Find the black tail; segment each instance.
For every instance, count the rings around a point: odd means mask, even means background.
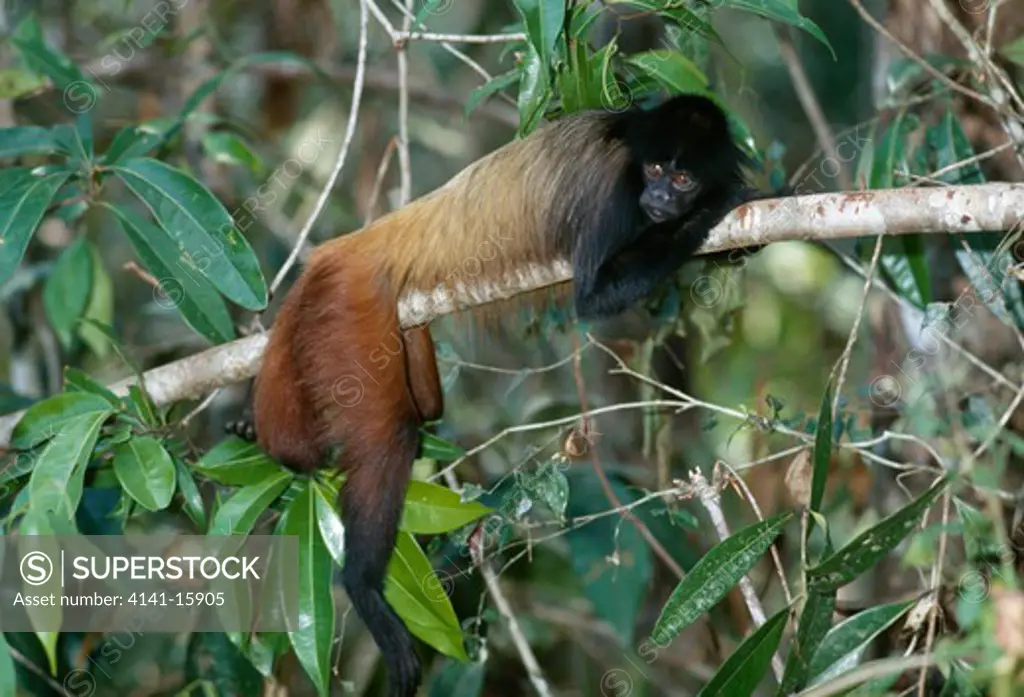
[[[381,652],[387,666],[390,697],[414,697],[421,679],[421,665],[415,650],[413,638],[404,624],[383,597],[383,584],[388,564],[394,547],[405,495],[411,472],[411,464],[419,451],[420,437],[418,428],[411,424],[402,430],[391,443],[374,444],[380,449],[376,459],[357,459],[361,464],[348,471],[342,494],[342,515],[345,528],[346,546],[343,574],[343,583],[352,604],[368,629]],[[380,461],[380,453],[384,453],[384,461]]]

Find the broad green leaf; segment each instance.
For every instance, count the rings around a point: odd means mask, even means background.
[[[739,10],[753,13],[771,20],[788,24],[806,32],[823,44],[832,54],[833,59],[836,59],[835,51],[820,28],[813,22],[800,14],[797,8],[797,3],[786,0],[724,0],[722,7],[728,7]]]
[[[413,534],[438,534],[457,529],[492,512],[492,509],[475,502],[462,502],[459,494],[445,487],[421,481],[411,481],[407,490],[400,529]]]
[[[287,472],[279,464],[264,453],[257,444],[247,442],[239,438],[232,436],[223,440],[205,454],[194,466],[195,470],[220,483],[235,486],[256,484],[276,475]]]
[[[203,275],[226,297],[247,310],[261,310],[267,305],[267,288],[257,260],[246,238],[237,230],[231,217],[220,202],[202,184],[185,173],[151,158],[135,158],[110,167],[147,207],[160,225],[176,242],[179,252],[178,262]]]
[[[112,280],[106,270],[98,249],[90,244],[92,277],[92,286],[88,301],[82,317],[109,326],[114,323],[114,296]],[[93,324],[85,322],[78,325],[77,334],[97,357],[103,358],[110,354],[112,347],[109,337]]]
[[[78,417],[110,410],[113,406],[103,397],[83,392],[70,392],[55,395],[35,403],[28,408],[13,430],[11,441],[11,447],[22,450],[36,447],[59,434],[64,428]]]
[[[335,609],[332,591],[332,562],[331,557],[320,535],[316,518],[314,489],[303,481],[301,491],[292,502],[285,514],[282,534],[297,536],[299,544],[298,603],[297,625],[289,627],[289,638],[299,661],[322,697],[327,697],[330,691],[331,651],[334,634]],[[293,620],[286,614],[289,623]]]
[[[384,587],[384,597],[406,624],[410,632],[443,654],[465,661],[469,659],[465,652],[461,628],[450,602],[445,581],[449,584],[455,582],[450,577],[440,578],[415,540],[409,533],[399,531],[394,552],[390,561]]]
[[[515,69],[496,76],[484,84],[472,90],[468,95],[464,109],[464,115],[468,116],[475,108],[489,97],[502,91],[519,82],[521,75],[519,70]]]
[[[595,53],[592,60],[595,71],[599,77],[598,83],[600,87],[600,105],[605,109],[613,111],[621,111],[631,106],[631,98],[623,92],[616,74],[612,60],[617,51],[617,43],[610,42],[605,47]]]
[[[4,284],[13,274],[22,259],[30,238],[37,227],[54,196],[71,174],[68,170],[33,177],[33,181],[26,186],[16,185],[6,191],[0,198],[0,239],[3,243],[0,247],[0,285]]]
[[[786,512],[758,522],[737,532],[708,551],[674,590],[663,608],[651,636],[661,644],[671,641],[684,629],[715,605],[757,562],[769,548],[784,526],[792,518],[792,513]]]
[[[922,241],[919,236],[901,236],[885,240],[880,263],[886,274],[901,295],[921,309],[931,301],[930,275]],[[908,155],[910,151],[908,144],[910,135],[919,127],[921,121],[914,115],[901,109],[882,133],[875,150],[869,188],[892,188],[898,184],[896,172],[908,175],[912,169]]]
[[[718,669],[710,681],[702,688],[696,697],[749,697],[761,682],[769,666],[783,634],[789,614],[788,606],[768,619],[735,650]]]
[[[259,517],[280,495],[292,482],[294,475],[282,471],[268,476],[261,482],[241,488],[222,503],[216,512],[210,525],[208,535],[241,535],[248,534]]]
[[[161,229],[148,220],[129,210],[108,207],[116,216],[137,255],[145,267],[158,281],[159,285],[154,297],[157,304],[164,308],[173,305],[187,324],[198,333],[215,344],[225,343],[234,339],[236,335],[234,325],[224,300],[211,283],[197,271],[182,263],[180,254],[173,240]]]
[[[200,532],[206,533],[207,527],[207,519],[202,497],[191,472],[181,460],[174,458],[177,487],[183,498],[182,509],[195,524]]]
[[[933,486],[912,502],[859,535],[843,547],[807,572],[807,582],[809,587],[816,590],[835,589],[847,584],[872,567],[893,550],[918,526],[924,513],[945,489],[949,481],[948,476],[943,476]]]
[[[29,480],[30,506],[42,512],[55,511],[73,519],[81,496],[82,478],[103,423],[113,411],[104,401],[99,400],[103,406],[95,411],[77,416],[63,424],[60,430],[43,448],[39,454]]]
[[[48,321],[66,351],[70,350],[78,321],[83,316],[91,295],[93,282],[93,255],[92,246],[84,236],[78,236],[63,251],[54,265],[44,287],[43,302]]]
[[[161,419],[161,414],[146,391],[140,387],[139,383],[128,386],[128,397],[127,402],[132,411],[146,424],[153,427],[160,427],[164,425]]]
[[[691,61],[680,53],[666,49],[656,49],[628,56],[624,59],[625,63],[638,69],[643,73],[655,79],[672,93],[704,93],[708,86],[707,79],[703,72]]]
[[[917,601],[912,599],[869,608],[862,611],[833,627],[824,638],[812,659],[808,675],[815,684],[833,678],[857,665],[864,651],[870,643],[910,609]]]
[[[166,508],[170,503],[175,492],[176,474],[173,460],[158,439],[148,436],[139,436],[131,439],[126,443],[117,447],[114,452],[113,466],[115,473],[123,488],[132,498],[149,511],[157,511]]]
[[[643,11],[644,13],[655,14],[672,21],[678,25],[688,34],[693,34],[708,39],[713,39],[720,43],[720,39],[710,23],[679,2],[660,0],[611,0],[605,5],[623,5]],[[695,3],[694,7],[700,6]]]
[[[995,241],[996,235],[970,235],[970,251],[954,241],[953,248],[958,260],[976,293],[996,316],[1008,323],[1012,323],[1008,305],[1018,326],[1024,326],[1024,301],[1018,281],[1014,278],[1008,278],[1006,270],[1013,267],[1015,263],[1012,254],[999,248]],[[940,169],[971,160],[975,156],[975,152],[952,109],[947,107],[941,122],[927,130],[927,140],[935,155],[935,165]],[[953,184],[980,184],[986,181],[978,162],[971,162],[939,176],[940,180]]]
[[[216,162],[231,165],[240,165],[255,173],[259,172],[263,166],[262,161],[258,154],[254,153],[245,141],[237,135],[229,131],[207,131],[202,138],[202,144],[205,152]]]
[[[421,430],[423,458],[427,458],[445,462],[450,462],[464,456],[466,453],[465,449],[456,444],[429,433]]]
[[[431,697],[480,697],[484,683],[486,663],[480,662],[466,663],[445,657],[435,678],[430,682],[427,695]]]
[[[0,198],[5,197],[10,191],[25,189],[33,183],[36,177],[33,168],[27,167],[6,167],[0,169]]]
[[[322,538],[331,556],[339,566],[343,566],[345,543],[344,526],[336,506],[337,494],[320,482],[316,481],[312,484],[316,495],[316,512],[318,527]]]
[[[125,126],[118,131],[110,145],[100,159],[101,164],[113,165],[122,161],[144,156],[161,144],[162,134],[158,131],[145,126]]]
[[[524,136],[532,132],[539,124],[543,118],[552,95],[545,67],[532,44],[526,47],[522,60],[521,75],[522,75],[517,105],[520,120],[519,129],[519,135]]]
[[[565,18],[565,3],[542,0],[513,0],[523,19],[527,38],[540,60],[542,80],[546,85],[551,64],[552,55],[559,35],[562,31]]]
[[[11,100],[43,90],[47,85],[47,81],[35,73],[18,68],[5,68],[0,70],[0,100]]]
[[[60,548],[55,539],[45,539],[59,533],[50,523],[51,517],[48,512],[41,509],[30,508],[21,519],[19,526],[19,554],[23,557],[31,551],[41,552],[53,560],[60,559]],[[57,667],[57,642],[60,636],[58,629],[61,625],[63,612],[59,605],[42,606],[30,605],[25,608],[40,644],[46,657],[50,675],[56,675]],[[62,591],[60,575],[55,567],[49,578],[40,585],[32,586],[23,581],[24,592],[33,594],[61,596]],[[31,544],[27,544],[30,537],[35,537]]]
[[[1020,66],[1024,66],[1024,35],[1015,40],[999,48],[998,52],[1007,59]]]
[[[592,83],[596,82],[592,74],[595,63],[590,59],[588,49],[589,45],[585,39],[574,38],[567,44],[568,54],[566,64],[557,72],[558,89],[562,107],[566,113],[572,113],[585,109],[598,106],[600,102]],[[614,36],[603,50],[611,52],[617,49],[617,40]]]
[[[74,83],[92,84],[86,80],[81,72],[69,58],[47,44],[44,39],[41,25],[35,14],[29,14],[21,22],[10,36],[11,43],[18,51],[28,67],[50,78],[59,90],[64,90]]]
[[[639,615],[649,594],[654,565],[649,545],[635,526],[616,517],[599,518],[585,525],[569,529],[565,537],[569,545],[569,560],[573,571],[596,615],[610,626],[621,647],[625,649],[633,645]],[[574,519],[603,512],[608,508],[607,498],[600,481],[592,471],[575,473],[572,478],[566,515]],[[630,505],[639,498],[638,492],[615,479],[610,479],[609,483],[617,499],[624,505]],[[640,517],[655,535],[665,530],[664,519],[654,522],[650,517]],[[502,510],[521,509],[517,501],[523,500],[522,490],[515,490],[514,498],[501,505]],[[668,534],[677,539],[683,537],[673,530]]]
[[[565,510],[568,503],[570,491],[567,477],[560,467],[550,460],[534,472],[528,473],[521,473],[518,478],[519,487],[533,499],[543,502],[559,520],[564,519]]]
[[[832,409],[833,398],[831,380],[827,386],[820,405],[815,435],[810,510],[816,512],[820,512],[832,455],[832,438],[833,432]]]
[[[0,632],[0,694],[9,695],[17,695],[17,676],[13,658],[6,640],[2,632]]]
[[[51,154],[61,151],[56,138],[57,130],[35,126],[21,126],[0,129],[0,160],[27,154]]]
[[[797,634],[790,648],[781,685],[776,693],[777,697],[784,697],[794,693],[806,684],[809,674],[811,660],[830,628],[836,599],[836,592],[833,588],[823,592],[809,589],[808,596],[798,622]]]

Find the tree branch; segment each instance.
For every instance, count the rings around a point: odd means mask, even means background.
[[[702,253],[762,245],[785,240],[828,240],[845,238],[923,233],[966,233],[1009,230],[1024,221],[1024,184],[997,183],[980,185],[933,188],[905,188],[763,200],[745,204],[729,214],[713,231]],[[148,392],[159,405],[197,398],[214,389],[255,376],[268,335],[259,334],[224,344],[146,372],[144,376]],[[431,293],[412,292],[399,300],[399,314],[403,326],[413,326],[445,314],[571,280],[571,267],[566,259],[543,266],[539,265],[506,274],[505,278],[473,283],[458,267],[451,269],[452,291],[440,288]],[[23,412],[0,417],[0,445],[8,443],[11,431]],[[136,380],[132,376],[110,386],[114,392],[123,396]]]

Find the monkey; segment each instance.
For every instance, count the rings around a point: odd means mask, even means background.
[[[255,426],[232,424],[228,430],[256,440],[262,450],[296,472],[310,474],[320,467],[339,467],[347,474],[339,497],[347,541],[341,580],[351,602],[383,655],[391,697],[413,697],[421,681],[421,665],[410,633],[381,592],[414,462],[421,452],[421,426],[442,417],[444,403],[429,325],[400,327],[397,301],[412,294],[423,299],[450,285],[452,273],[468,257],[480,261],[473,281],[496,279],[561,260],[572,266],[571,299],[579,319],[600,319],[626,310],[664,281],[700,248],[712,228],[749,193],[744,172],[751,161],[731,136],[726,112],[707,96],[676,95],[649,109],[636,106],[617,112],[594,110],[563,115],[470,164],[439,188],[355,231],[317,246],[280,306],[254,385],[253,411]]]

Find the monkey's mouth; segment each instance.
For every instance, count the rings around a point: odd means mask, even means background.
[[[645,212],[650,219],[655,223],[659,223],[669,219],[672,215],[671,211],[659,208],[649,206],[645,208]]]

